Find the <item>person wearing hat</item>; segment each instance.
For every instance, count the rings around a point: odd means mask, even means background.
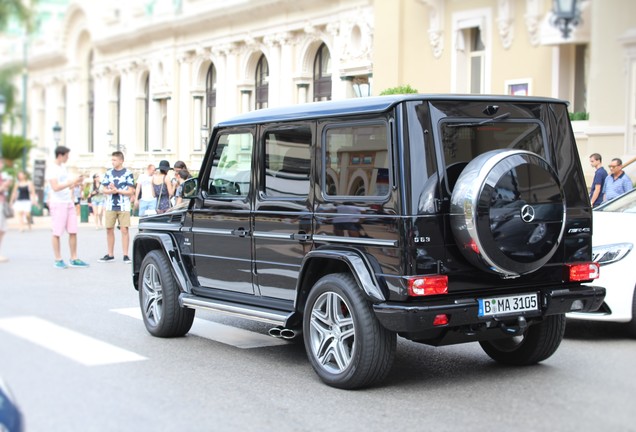
[[[170,199],[174,194],[175,187],[168,175],[168,173],[172,168],[167,160],[161,160],[154,174],[152,183],[153,187],[153,194],[156,199],[156,209],[157,213],[164,213],[169,210],[171,206]]]

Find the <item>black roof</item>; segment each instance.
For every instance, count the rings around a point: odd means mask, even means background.
[[[478,101],[489,102],[509,102],[516,103],[523,102],[546,103],[568,103],[564,101],[552,98],[540,97],[512,96],[498,95],[469,95],[447,94],[409,94],[407,95],[394,95],[345,99],[336,101],[317,102],[257,110],[242,114],[220,122],[216,125],[221,127],[307,119],[383,112],[388,110],[400,102],[417,100],[426,101],[438,101],[442,100],[464,102]]]

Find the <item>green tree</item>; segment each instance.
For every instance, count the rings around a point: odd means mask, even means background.
[[[20,136],[2,134],[2,154],[4,159],[10,161],[14,161],[20,159],[22,156],[23,148],[26,148],[27,153],[31,149],[32,145],[30,140],[25,140]]]
[[[379,94],[382,95],[404,94],[409,94],[418,93],[417,89],[412,88],[409,84],[408,84],[400,86],[389,88],[384,90]]]
[[[21,0],[0,0],[0,32],[6,29],[11,19],[15,19],[27,26],[27,30],[31,30],[31,25],[32,9],[28,7],[26,3]],[[35,2],[31,2],[32,6]]]

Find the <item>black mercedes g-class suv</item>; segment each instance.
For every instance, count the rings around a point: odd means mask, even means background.
[[[256,111],[222,122],[214,128],[198,177],[184,183],[185,204],[169,212],[142,218],[133,248],[133,278],[148,332],[158,337],[184,336],[191,327],[196,309],[209,309],[273,324],[272,336],[290,338],[302,334],[309,360],[319,377],[328,385],[343,388],[358,388],[378,382],[390,372],[398,336],[434,346],[475,341],[497,362],[515,365],[535,364],[553,355],[563,338],[566,312],[596,310],[604,300],[605,289],[582,284],[598,277],[599,266],[591,261],[591,209],[565,101],[533,97],[433,95],[403,95],[316,103]]]

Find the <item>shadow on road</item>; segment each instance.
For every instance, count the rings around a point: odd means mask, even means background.
[[[565,334],[565,338],[579,340],[611,340],[634,339],[629,333],[626,325],[620,323],[568,320]]]

